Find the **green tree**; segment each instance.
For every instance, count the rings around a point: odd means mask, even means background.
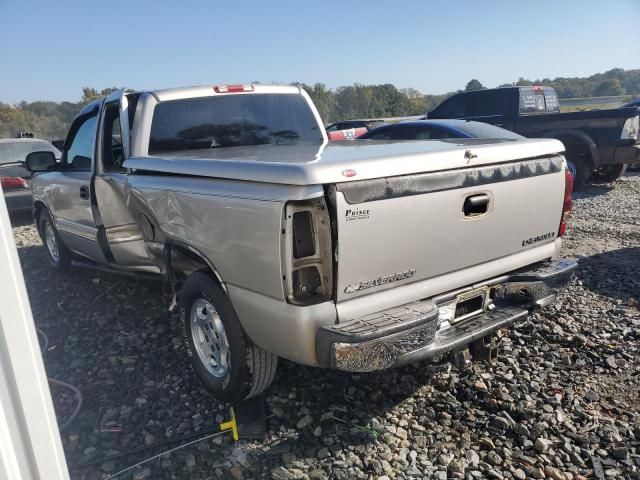
[[[601,82],[595,90],[595,96],[610,96],[621,95],[625,93],[624,88],[621,83],[617,78],[610,78]]]
[[[486,88],[480,81],[476,79],[471,79],[466,85],[464,91],[466,92],[484,89]]]
[[[301,87],[308,93],[315,105],[324,123],[329,124],[333,116],[335,105],[335,97],[333,92],[323,83],[316,83],[312,86],[301,83],[297,83],[294,85]]]
[[[425,114],[428,110],[428,101],[430,96],[423,94],[417,90],[412,88],[401,89],[400,92],[406,99],[405,115],[416,115]]]
[[[83,95],[79,103],[85,104],[89,103],[102,97],[107,96],[117,90],[119,89],[116,87],[105,88],[99,92],[94,88],[90,87],[82,87]]]
[[[322,119],[326,123],[341,120],[360,118],[419,115],[430,111],[456,91],[438,95],[424,94],[413,88],[399,90],[392,84],[373,85],[355,84],[331,89],[321,83],[308,84],[296,84],[307,91],[314,102]],[[106,88],[101,90],[91,87],[83,87],[80,99],[76,102],[26,101],[11,105],[0,102],[0,137],[11,137],[20,131],[32,131],[36,137],[54,139],[64,138],[71,122],[80,109],[89,102],[113,92],[117,87]],[[531,80],[521,77],[514,83],[518,85],[546,85],[555,88],[560,98],[619,95],[627,94],[640,96],[640,69],[626,70],[616,68],[606,72],[595,74],[589,77],[558,77],[553,79],[547,78]],[[485,88],[476,78],[466,84],[465,91]]]
[[[515,85],[520,86],[529,86],[533,85],[533,82],[522,77],[518,77],[520,78],[515,83]]]

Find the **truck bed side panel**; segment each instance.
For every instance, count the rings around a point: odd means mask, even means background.
[[[159,226],[165,236],[182,241],[201,252],[216,267],[224,282],[282,300],[284,294],[281,280],[281,226],[284,204],[288,199],[303,199],[322,195],[322,187],[300,187],[193,177],[137,175],[130,175],[128,182],[129,205],[135,215],[142,213],[154,217],[150,219]],[[141,206],[135,206],[136,202],[142,202]]]
[[[542,137],[551,136],[555,138],[563,136],[563,132],[574,131],[583,132],[591,138],[597,147],[599,156],[595,161],[602,164],[612,163],[616,146],[620,143],[620,135],[625,121],[639,111],[627,108],[623,109],[593,110],[595,111],[524,115],[517,117],[514,131],[527,137]]]

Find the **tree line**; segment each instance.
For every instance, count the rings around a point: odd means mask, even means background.
[[[322,118],[325,123],[341,120],[360,118],[377,118],[421,115],[431,110],[450,95],[460,92],[486,88],[478,79],[471,79],[463,89],[438,95],[424,94],[413,88],[398,89],[392,84],[371,85],[357,84],[330,89],[323,83],[310,84],[296,83],[307,91],[317,107]],[[82,92],[82,96],[78,102],[26,101],[13,105],[0,102],[0,138],[14,137],[19,131],[30,131],[38,138],[57,139],[64,138],[71,122],[79,110],[92,100],[111,93],[115,88],[108,88],[100,91],[86,86]],[[517,81],[499,86],[524,85],[547,85],[555,88],[560,98],[630,95],[640,95],[640,69],[626,70],[618,68],[583,78],[577,77],[560,77],[553,79],[546,78],[530,80],[521,77]]]
[[[76,102],[67,102],[39,101],[29,102],[23,101],[15,105],[11,105],[0,102],[0,138],[6,138],[15,137],[18,132],[33,132],[34,137],[48,139],[64,139],[71,122],[80,110],[90,102],[103,96],[107,95],[116,90],[116,88],[108,88],[101,91],[85,86],[81,99]]]

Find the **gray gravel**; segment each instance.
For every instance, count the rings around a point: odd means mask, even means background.
[[[194,445],[129,471],[119,479],[222,478],[322,479],[487,478],[523,479],[640,478],[640,177],[637,172],[613,184],[595,186],[575,196],[575,211],[567,237],[565,253],[581,259],[576,279],[556,304],[535,315],[502,338],[501,357],[494,364],[474,363],[460,371],[447,364],[425,364],[369,375],[352,375],[303,367],[282,361],[277,379],[266,395],[269,427],[268,441],[232,443],[226,434]],[[44,359],[49,376],[77,385],[85,399],[79,415],[61,435],[70,466],[145,447],[152,449],[72,471],[73,478],[99,479],[163,450],[159,443],[215,428],[226,413],[226,406],[207,395],[190,372],[176,319],[166,313],[168,300],[161,292],[161,285],[78,268],[69,277],[53,273],[47,265],[44,250],[34,228],[27,223],[14,229],[36,322],[50,340]],[[73,393],[54,385],[52,391],[60,425],[64,423],[77,404]]]

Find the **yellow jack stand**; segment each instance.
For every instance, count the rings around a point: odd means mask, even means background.
[[[231,431],[234,441],[241,439],[246,440],[253,439],[264,440],[267,434],[267,430],[265,410],[265,403],[262,396],[258,396],[242,402],[230,408],[230,420],[220,424],[220,431]]]
[[[231,431],[234,442],[239,440],[238,428],[235,415],[234,409],[232,406],[230,409],[231,416],[231,420],[221,423],[220,424],[220,431]]]

